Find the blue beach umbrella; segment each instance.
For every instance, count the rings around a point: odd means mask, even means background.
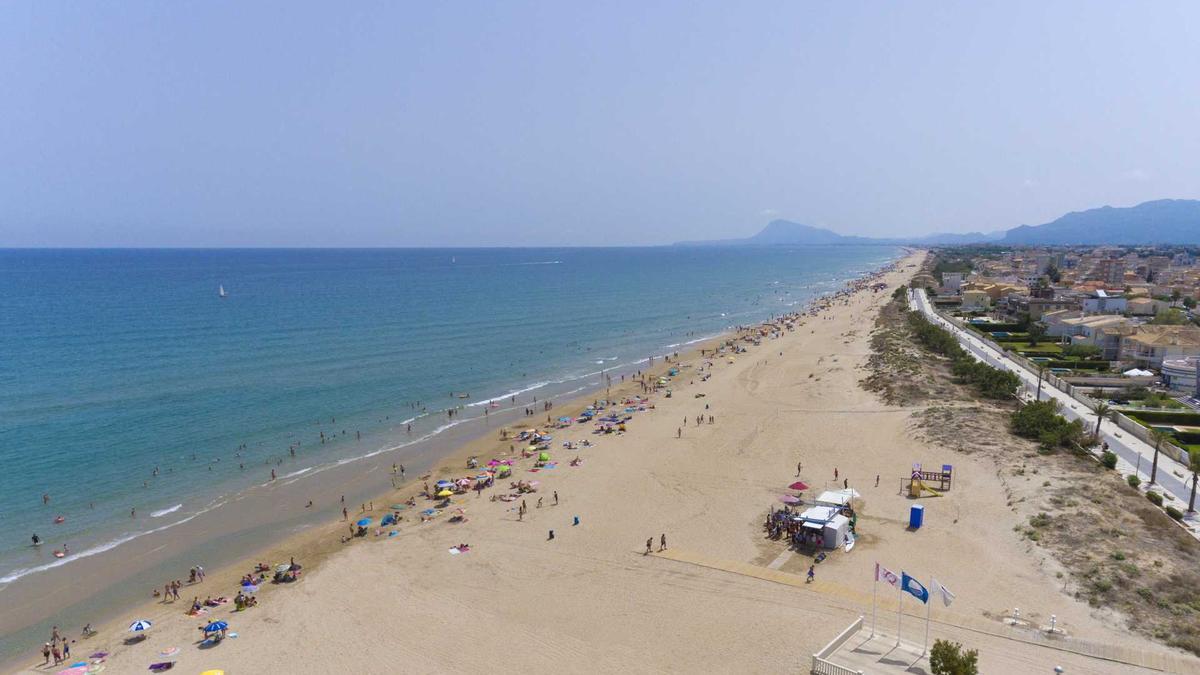
[[[209,624],[204,628],[205,632],[216,632],[226,630],[228,629],[228,624],[224,621],[214,621]]]
[[[141,619],[133,621],[128,629],[131,632],[138,633],[143,632],[151,628],[152,622],[148,620]]]
[[[361,527],[365,527],[370,525],[372,521],[371,518],[364,518],[357,521],[357,526]]]

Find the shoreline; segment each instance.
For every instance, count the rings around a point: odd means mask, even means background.
[[[325,479],[328,484],[310,492],[331,496],[342,491],[351,495],[350,503],[361,500],[400,501],[419,486],[416,477],[399,485],[397,490],[379,489],[379,461],[394,460],[435,476],[461,472],[466,458],[471,455],[485,456],[489,448],[500,443],[492,435],[497,429],[517,425],[524,418],[519,415],[520,404],[510,410],[512,419],[507,421],[483,416],[461,420],[463,428],[458,437],[433,435],[426,444],[386,447],[322,470],[304,469],[289,482],[278,485],[264,484],[247,491],[256,493],[236,496],[231,501],[251,501],[263,506],[282,495],[267,494],[321,474],[337,474],[336,483],[330,476]],[[329,545],[328,535],[340,529],[342,524],[339,519],[330,524],[329,517],[339,509],[327,507],[290,517],[281,515],[282,507],[268,508],[268,515],[229,531],[213,535],[211,526],[201,532],[210,536],[208,543],[262,536],[268,540],[260,546],[252,546],[249,553],[232,553],[216,564],[204,563],[215,570],[207,578],[215,582],[229,577],[235,582],[240,575],[232,572],[246,567],[249,561],[281,557],[284,551],[300,551],[295,555],[306,558],[306,565],[313,565],[344,548],[339,544]],[[121,602],[113,599],[102,599],[103,610],[101,620],[91,622],[107,631],[118,621],[117,615],[134,607],[154,613],[167,610],[168,606],[152,601]],[[692,360],[700,350],[738,336],[738,329],[734,328],[718,335],[679,343],[690,348],[678,354],[680,359]],[[592,401],[604,387],[602,380],[580,388],[584,390],[566,403],[555,403],[553,412],[581,408]],[[144,565],[123,576],[116,584],[127,585],[141,582],[133,579],[144,574],[154,565]],[[636,381],[630,378],[621,386],[614,386],[609,396],[619,398],[637,388]],[[818,296],[793,309],[793,313],[805,313],[827,296]],[[843,281],[838,290],[879,273],[876,269]],[[903,248],[885,267],[891,266],[911,255],[911,251]],[[16,653],[12,663],[2,664],[4,668],[20,668],[20,653]],[[669,367],[659,361],[651,371],[657,376]],[[12,633],[18,634],[50,619],[32,622]],[[444,443],[452,448],[439,454],[429,448]],[[484,422],[484,428],[469,429],[469,422]],[[157,566],[179,563],[167,558],[158,562]],[[105,594],[102,590],[89,596],[85,603]],[[137,559],[154,554],[131,551]],[[205,582],[205,590],[218,584]],[[630,366],[634,371],[644,359]],[[294,497],[299,488],[288,490]],[[66,611],[80,603],[66,605]],[[473,403],[486,405],[487,401],[481,400]],[[376,460],[375,466],[362,466]],[[351,486],[360,486],[357,494]]]

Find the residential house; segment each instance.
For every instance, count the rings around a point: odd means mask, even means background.
[[[1127,301],[1123,296],[1110,293],[1102,289],[1098,289],[1083,299],[1082,304],[1083,312],[1091,314],[1121,314],[1126,311]]]
[[[1191,326],[1142,325],[1132,334],[1124,337],[1121,342],[1120,360],[1131,362],[1140,368],[1161,369],[1164,359],[1179,359],[1191,356],[1200,356],[1200,327]]]
[[[961,295],[961,310],[968,311],[987,310],[991,305],[991,299],[988,293],[982,290],[964,290]]]

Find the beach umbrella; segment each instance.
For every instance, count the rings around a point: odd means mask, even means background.
[[[289,567],[289,571],[299,571],[302,569],[302,565],[298,563],[292,563]]]
[[[204,628],[204,632],[216,632],[226,630],[228,629],[228,624],[224,621],[213,621]]]
[[[437,493],[437,496],[442,497],[448,497],[453,495],[452,491],[448,489],[444,489]]]
[[[389,509],[396,510],[405,510],[409,506],[406,504],[393,504],[389,506]]]
[[[779,501],[788,504],[796,504],[801,502],[800,498],[790,495],[784,495],[779,497]]]
[[[356,522],[357,526],[361,527],[365,527],[371,525],[372,519],[368,517],[365,517]]]
[[[224,670],[207,670],[200,674],[202,675],[225,675]]]
[[[140,633],[150,629],[152,625],[151,621],[143,619],[139,619],[131,623],[128,629],[129,632]]]
[[[550,454],[546,452],[543,452],[539,454],[539,461],[549,461],[550,459]]]
[[[174,646],[166,648],[160,651],[160,655],[168,657],[173,656],[179,653],[180,650],[179,647]]]
[[[802,491],[809,489],[809,486],[805,483],[801,481],[797,481],[788,486],[790,489]]]
[[[283,563],[276,566],[275,569],[276,572],[283,573],[290,571],[290,564],[286,563]]]
[[[243,591],[253,593],[259,591],[259,586],[251,584],[249,585],[244,585],[242,588]]]

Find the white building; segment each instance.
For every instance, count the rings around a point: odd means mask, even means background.
[[[1200,357],[1186,357],[1179,359],[1165,359],[1162,364],[1161,373],[1164,384],[1172,390],[1200,397]]]
[[[1111,295],[1104,290],[1098,290],[1083,300],[1082,306],[1085,313],[1094,314],[1120,314],[1125,313],[1127,306],[1127,302],[1124,297],[1117,295]]]

